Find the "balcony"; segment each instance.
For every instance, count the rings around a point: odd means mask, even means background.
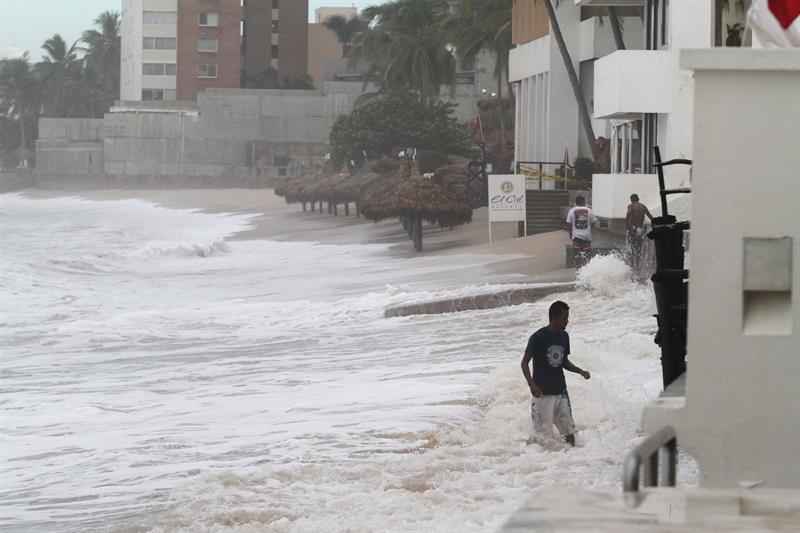
[[[672,70],[669,51],[631,50],[619,50],[600,59],[595,62],[594,109],[594,119],[627,118],[644,113],[668,113],[671,109]]]

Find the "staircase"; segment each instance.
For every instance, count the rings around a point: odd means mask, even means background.
[[[527,232],[529,235],[562,229],[563,223],[561,212],[561,207],[569,207],[569,192],[565,190],[547,190],[527,189],[526,194],[527,224]]]

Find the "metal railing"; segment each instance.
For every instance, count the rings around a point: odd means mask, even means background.
[[[676,486],[677,450],[676,431],[670,426],[666,426],[651,435],[627,453],[623,462],[623,486],[625,502],[628,507],[636,507],[642,502],[642,494],[639,489],[640,474],[642,474],[644,487],[665,486]]]

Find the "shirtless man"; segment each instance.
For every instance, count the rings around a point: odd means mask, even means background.
[[[640,260],[644,236],[644,221],[646,216],[651,222],[653,218],[646,205],[640,202],[638,195],[634,193],[630,197],[631,202],[627,208],[626,220],[627,234],[627,242],[631,252],[632,266],[634,275],[638,276],[640,273]]]

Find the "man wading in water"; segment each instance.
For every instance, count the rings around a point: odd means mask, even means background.
[[[569,319],[569,307],[564,301],[556,301],[549,307],[549,324],[535,332],[530,338],[521,363],[522,370],[532,395],[531,412],[535,434],[549,437],[553,436],[552,429],[554,424],[569,445],[575,446],[575,426],[563,371],[564,370],[580,374],[584,379],[590,379],[590,373],[576,366],[569,361],[570,346],[568,334],[565,330]],[[529,364],[533,360],[533,372],[532,376]]]

